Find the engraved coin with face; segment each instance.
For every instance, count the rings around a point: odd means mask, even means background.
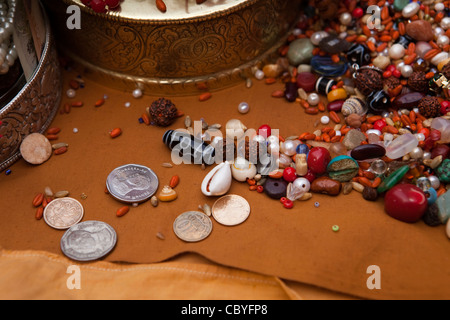
[[[193,211],[185,212],[178,216],[174,222],[173,227],[174,233],[181,239],[187,242],[195,242],[200,241],[208,237],[212,230],[212,222],[210,218],[202,212]]]
[[[44,219],[47,224],[52,227],[56,229],[67,229],[81,221],[83,217],[84,213],[84,209],[80,202],[72,198],[68,197],[58,198],[51,201],[45,208],[43,214]]]
[[[232,226],[240,224],[244,222],[248,217],[250,213],[250,206],[248,202],[242,197],[238,195],[227,195],[218,199],[214,204],[212,208],[212,215],[217,222],[224,225],[228,226]]]
[[[103,222],[91,220],[93,221],[86,221],[75,225],[68,229],[63,236],[60,243],[62,252],[68,257],[74,260],[81,261],[91,261],[99,259],[106,255],[115,247],[117,240],[117,235],[114,229],[109,225]]]
[[[133,164],[128,164],[117,168],[112,171],[107,178],[106,186],[109,192],[113,197],[121,201],[129,203],[139,203],[148,200],[157,190],[159,182],[155,173],[150,169],[144,166]]]

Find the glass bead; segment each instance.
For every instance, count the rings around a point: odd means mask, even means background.
[[[320,203],[319,202],[315,202],[314,205],[317,209],[320,205]]]
[[[322,76],[329,77],[338,77],[344,75],[348,69],[348,65],[346,60],[342,57],[340,58],[340,62],[336,63],[332,60],[330,56],[323,56],[317,55],[312,57],[310,63],[314,71],[318,74]]]
[[[421,190],[425,192],[429,190],[431,187],[431,181],[426,177],[419,177],[416,182],[416,186],[421,189]]]
[[[387,169],[387,165],[386,162],[380,159],[377,159],[371,163],[370,170],[377,175],[381,175],[385,174]]]

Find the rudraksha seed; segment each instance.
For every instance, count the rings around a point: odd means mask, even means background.
[[[383,89],[383,82],[382,75],[378,72],[374,70],[370,69],[364,69],[357,72],[356,78],[354,82],[356,87],[363,95],[368,96],[371,92],[375,91],[379,91]]]
[[[390,77],[384,80],[384,91],[389,92],[389,91],[394,89],[398,87],[401,83],[399,79],[393,76]]]
[[[449,62],[442,68],[441,72],[449,81],[450,79],[450,62]]]
[[[427,118],[431,118],[438,117],[440,114],[440,104],[438,98],[433,96],[425,96],[425,97],[421,99],[418,105],[419,113],[425,117]]]
[[[429,87],[429,81],[426,77],[426,76],[425,72],[419,71],[414,71],[408,79],[408,86],[413,90],[419,92],[425,93],[428,91]]]
[[[173,123],[177,115],[177,109],[172,101],[164,98],[160,98],[152,103],[149,109],[149,113],[153,120],[156,125],[161,126],[168,126]]]

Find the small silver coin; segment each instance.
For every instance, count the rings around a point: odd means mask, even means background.
[[[135,164],[128,164],[117,168],[112,171],[107,178],[106,184],[109,192],[117,200],[129,203],[138,203],[143,202],[151,198],[158,188],[159,182],[155,173],[147,167]]]
[[[212,222],[210,218],[205,214],[201,212],[195,211],[189,211],[183,213],[176,218],[173,225],[173,229],[175,234],[182,240],[188,242],[195,242],[200,241],[208,237],[212,231]]]
[[[84,209],[80,202],[75,199],[68,197],[64,197],[55,199],[48,203],[44,210],[43,215],[45,222],[50,226],[56,229],[67,229],[81,221],[83,217],[84,213]]]
[[[115,246],[117,241],[117,235],[114,229],[106,223],[92,220],[79,223],[73,226],[66,231],[62,237],[60,245],[63,253],[70,258],[77,261],[93,261],[101,258],[108,254]]]

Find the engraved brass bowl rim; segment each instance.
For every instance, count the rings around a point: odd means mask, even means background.
[[[48,17],[41,3],[40,9],[43,15],[45,27],[45,44],[42,51],[41,57],[35,69],[31,78],[21,89],[14,98],[0,110],[0,120],[3,122],[1,126],[4,126],[8,116],[15,113],[26,114],[32,113],[36,106],[32,104],[25,110],[20,110],[21,106],[27,99],[31,99],[28,95],[37,88],[53,81],[58,81],[59,87],[53,89],[55,96],[54,102],[49,113],[40,113],[38,120],[42,120],[42,125],[34,130],[29,130],[33,127],[35,119],[27,118],[28,121],[21,122],[21,127],[17,130],[20,137],[17,141],[13,141],[13,146],[14,150],[8,154],[3,155],[3,150],[0,150],[0,172],[9,167],[21,158],[20,149],[20,144],[26,135],[36,132],[43,133],[50,125],[56,115],[61,99],[62,83],[57,54],[55,41]],[[43,82],[43,77],[46,73],[48,65],[52,63],[58,68],[53,76],[45,78],[46,82]],[[8,138],[6,135],[0,138],[0,145],[2,145],[2,139]]]
[[[134,23],[148,25],[182,24],[196,23],[204,21],[211,20],[239,11],[245,8],[255,4],[260,0],[247,0],[229,8],[220,10],[215,12],[203,15],[180,19],[135,19],[130,17],[124,16],[119,16],[120,13],[112,10],[105,13],[98,13],[82,3],[80,0],[62,0],[67,4],[75,4],[79,5],[81,10],[89,15],[96,16],[100,18],[110,20],[116,22],[121,22]],[[153,5],[152,3],[147,5]]]

